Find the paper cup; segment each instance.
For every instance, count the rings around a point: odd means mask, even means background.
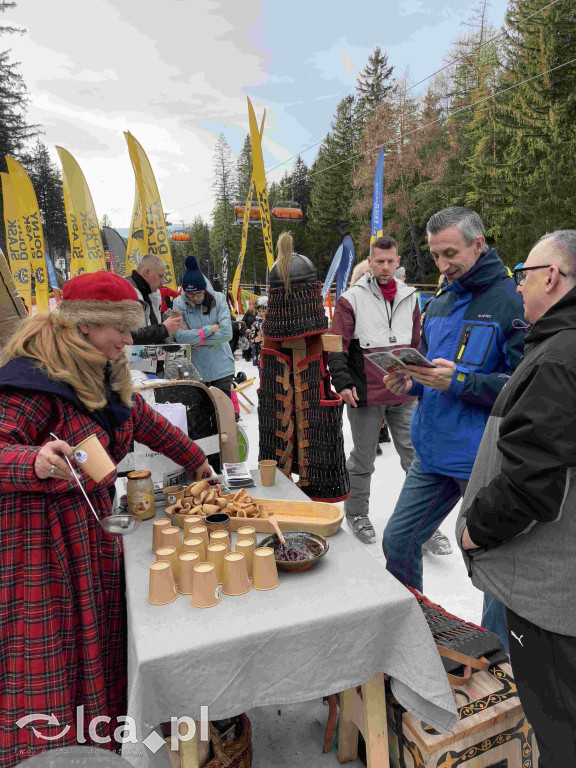
[[[91,435],[76,446],[73,450],[73,457],[76,463],[94,482],[99,482],[117,468],[98,439],[96,435]]]
[[[235,552],[242,553],[244,556],[248,577],[252,579],[253,573],[253,568],[254,552],[256,547],[254,541],[251,539],[245,538],[247,539],[241,539],[236,541]]]
[[[167,518],[161,518],[153,521],[153,532],[152,553],[155,553],[157,549],[164,545],[160,537],[162,530],[167,526],[171,526],[171,521]]]
[[[166,507],[173,506],[178,501],[184,498],[184,490],[179,486],[170,486],[163,489],[164,498]]]
[[[275,460],[261,460],[259,463],[259,467],[261,479],[261,485],[265,487],[274,486],[275,484],[275,478],[277,463]]]
[[[196,538],[198,537],[203,539],[206,549],[210,544],[208,531],[205,525],[197,525],[189,528],[188,533],[188,538]]]
[[[252,585],[254,589],[265,591],[276,588],[279,584],[277,568],[274,556],[274,550],[269,547],[262,547],[254,550],[253,578]]]
[[[191,604],[196,607],[201,608],[208,608],[216,605],[221,601],[220,590],[217,580],[215,568],[213,563],[201,563],[194,566],[194,571],[193,584],[194,590],[191,599]]]
[[[256,531],[253,526],[243,526],[238,529],[237,534],[237,541],[244,539],[248,539],[253,541],[256,548],[258,545],[258,541]]]
[[[204,517],[204,523],[208,529],[209,533],[219,530],[230,531],[230,517],[225,511],[208,515]]]
[[[184,532],[184,537],[185,539],[190,537],[189,528],[203,525],[203,520],[202,516],[195,515],[191,515],[184,518],[184,526],[183,524]]]
[[[179,557],[180,576],[178,582],[177,589],[180,594],[193,594],[194,566],[201,562],[199,553],[195,551],[193,552],[184,552]]]
[[[205,563],[206,559],[206,549],[203,538],[197,537],[191,537],[185,539],[183,545],[183,552],[198,552],[200,556],[200,561]]]
[[[183,546],[182,543],[181,533],[179,528],[174,526],[165,527],[161,530],[160,537],[161,547],[172,546],[176,548],[178,554],[181,554]]]
[[[222,584],[224,572],[223,568],[224,564],[224,558],[227,553],[227,549],[225,544],[210,544],[207,549],[207,561],[214,564],[218,584]]]
[[[230,537],[228,532],[223,530],[218,530],[210,533],[210,544],[225,544],[227,547],[227,552],[231,552],[231,546]]]
[[[149,591],[148,602],[154,605],[164,605],[173,602],[177,597],[175,584],[170,563],[162,561],[163,562],[155,562],[150,565],[149,578]]]
[[[178,583],[179,573],[179,567],[178,552],[174,546],[164,546],[157,549],[156,554],[156,562],[170,562],[175,583]]]
[[[244,555],[240,552],[235,552],[226,554],[224,560],[224,578],[222,590],[225,594],[233,596],[243,595],[249,591],[250,587]]]

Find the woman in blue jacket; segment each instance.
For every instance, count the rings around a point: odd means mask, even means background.
[[[186,269],[182,282],[182,294],[174,301],[173,308],[181,311],[186,328],[177,330],[176,341],[183,344],[190,344],[192,348],[192,361],[203,379],[206,385],[215,386],[230,396],[235,370],[234,359],[229,342],[232,337],[232,328],[230,315],[225,296],[221,293],[208,291],[206,279],[201,271],[195,258],[191,256],[185,260]]]

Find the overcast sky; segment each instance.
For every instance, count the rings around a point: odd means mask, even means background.
[[[4,45],[10,46],[33,99],[27,119],[44,127],[46,141],[57,163],[56,144],[72,152],[84,171],[100,218],[107,213],[115,227],[128,227],[133,204],[134,178],[123,133],[127,129],[143,144],[154,169],[164,207],[174,224],[191,221],[197,214],[208,220],[213,205],[210,188],[212,152],[219,133],[223,132],[236,155],[248,130],[246,95],[251,97],[259,121],[265,107],[264,162],[268,169],[300,152],[309,165],[318,149],[303,151],[326,135],[338,101],[354,90],[355,79],[377,44],[388,53],[398,75],[408,68],[415,83],[439,68],[452,42],[465,31],[471,7],[467,0],[306,0],[18,0],[18,7],[0,19],[27,27],[26,35],[1,38]],[[494,26],[502,25],[506,0],[492,0],[488,18]],[[280,179],[283,167],[268,176],[269,181]]]

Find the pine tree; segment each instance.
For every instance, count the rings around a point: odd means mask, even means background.
[[[372,113],[377,104],[385,101],[394,91],[394,86],[391,81],[394,66],[388,66],[388,55],[382,52],[378,45],[369,57],[367,64],[358,76],[356,86],[357,97],[356,102],[356,118],[363,125],[368,115]]]
[[[534,0],[511,0],[506,19],[508,26],[517,25],[506,37],[506,69],[501,78],[501,88],[514,88],[501,96],[500,121],[509,138],[505,161],[499,175],[511,192],[500,202],[500,224],[506,259],[509,264],[523,260],[534,241],[547,231],[573,226],[576,195],[572,181],[576,172],[576,63],[567,64],[573,59],[576,48],[576,23],[573,4],[567,0],[561,0],[542,12],[528,18],[542,7]]]
[[[215,147],[213,159],[213,179],[212,186],[216,199],[216,203],[213,213],[213,224],[210,234],[210,248],[212,263],[217,274],[221,271],[222,255],[222,249],[226,247],[232,263],[234,263],[234,254],[239,253],[240,234],[239,229],[234,226],[234,206],[237,194],[237,184],[234,160],[228,143],[224,135],[220,134]]]
[[[28,173],[36,195],[41,215],[46,249],[52,258],[64,255],[69,248],[69,239],[64,205],[61,174],[57,165],[51,161],[47,146],[38,139],[31,154],[22,161]]]
[[[0,171],[6,171],[5,154],[21,160],[26,141],[37,134],[37,127],[29,125],[26,120],[26,111],[28,100],[27,90],[22,77],[18,71],[18,65],[12,61],[9,50],[0,51]],[[3,209],[3,203],[0,195],[0,249],[5,250],[5,239]],[[6,24],[0,26],[0,35],[21,34],[25,31]],[[9,0],[0,0],[0,14],[16,7],[16,3]]]
[[[246,200],[249,190],[252,173],[252,167],[251,144],[250,135],[246,135],[241,151],[236,163],[237,189],[237,199],[242,202]]]
[[[308,211],[309,220],[308,235],[308,244],[309,254],[315,261],[321,275],[326,271],[332,257],[344,236],[353,230],[354,218],[351,209],[354,191],[353,187],[354,133],[354,97],[350,95],[342,99],[338,105],[331,129],[320,146],[317,157],[309,173],[311,202]]]

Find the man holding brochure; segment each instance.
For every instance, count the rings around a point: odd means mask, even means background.
[[[520,361],[524,340],[523,310],[513,279],[495,250],[486,246],[482,221],[474,211],[454,206],[434,214],[426,224],[431,255],[445,279],[439,291],[426,307],[420,350],[435,367],[413,366],[385,375],[384,382],[389,391],[399,396],[415,396],[419,399],[411,422],[411,434],[415,455],[396,506],[384,532],[383,545],[388,570],[403,583],[423,591],[422,546],[454,507],[464,493],[490,412],[497,396]]]

